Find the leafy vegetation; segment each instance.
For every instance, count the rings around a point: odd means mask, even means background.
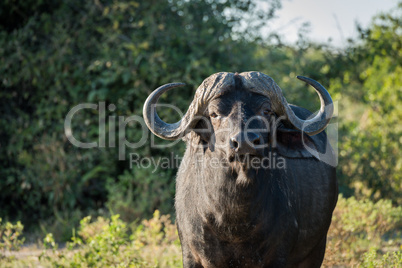
[[[1,217],[0,220],[0,250],[4,251],[7,250],[18,250],[25,240],[20,238],[22,234],[23,229],[23,225],[19,221],[15,224],[8,222],[3,223]]]
[[[139,224],[129,224],[121,220],[118,215],[114,215],[109,218],[99,217],[93,221],[91,217],[82,218],[78,232],[73,231],[73,235],[71,240],[64,249],[59,249],[51,233],[47,234],[43,242],[44,249],[36,262],[30,262],[23,258],[9,258],[5,259],[10,266],[22,264],[29,265],[39,264],[45,267],[109,267],[113,266],[122,267],[182,267],[180,244],[175,226],[171,221],[168,215],[160,215],[160,211],[155,211],[151,220],[144,220]],[[389,200],[381,200],[376,203],[366,200],[358,201],[353,197],[347,199],[340,196],[338,205],[333,216],[332,224],[329,233],[327,251],[324,267],[347,265],[355,267],[399,267],[402,262],[402,224],[402,207],[394,208]]]
[[[354,67],[347,70],[343,73],[343,87],[354,84],[351,88],[350,95],[354,94],[351,99],[354,102],[358,101],[363,109],[357,114],[355,120],[345,123],[343,127],[345,132],[340,143],[340,167],[342,183],[347,183],[354,188],[356,196],[366,196],[377,200],[381,197],[386,197],[391,199],[396,203],[400,205],[402,201],[402,160],[400,156],[402,140],[402,127],[400,123],[402,116],[402,65],[402,3],[400,3],[399,8],[393,12],[375,17],[369,29],[364,30],[360,29],[361,39],[350,47],[345,55]]]
[[[364,267],[374,261],[379,261],[384,257],[383,261],[392,261],[394,265],[401,261],[402,245],[402,207],[393,207],[391,200],[380,200],[375,203],[366,199],[358,201],[353,197],[346,199],[340,195],[337,206],[334,212],[328,237],[326,261],[327,266],[335,265],[354,266],[360,264]]]

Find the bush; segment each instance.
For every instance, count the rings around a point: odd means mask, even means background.
[[[15,224],[8,222],[3,223],[1,217],[0,220],[0,250],[3,251],[19,250],[20,247],[23,243],[25,239],[19,237],[22,236],[23,226],[19,221]]]
[[[402,267],[402,251],[394,252],[391,253],[389,252],[379,257],[376,249],[371,249],[370,251],[365,253],[363,256],[363,261],[361,265],[361,267],[366,268],[381,268],[392,267],[396,268],[398,267]]]
[[[75,234],[65,250],[56,251],[57,247],[54,243],[53,235],[48,234],[44,240],[44,245],[52,249],[51,253],[45,251],[40,257],[44,264],[59,267],[109,267],[113,266],[120,267],[182,267],[181,261],[180,246],[175,226],[171,222],[168,216],[160,216],[159,211],[155,211],[153,218],[149,220],[144,220],[139,226],[134,228],[130,231],[126,223],[119,219],[119,215],[115,215],[108,219],[98,217],[96,221],[91,221],[91,217],[82,218],[77,237]]]
[[[375,260],[381,259],[382,255],[401,250],[402,240],[402,207],[393,207],[391,200],[381,200],[375,203],[367,199],[357,200],[353,197],[347,199],[340,195],[337,206],[334,212],[331,225],[328,236],[327,247],[327,251],[325,264],[329,266],[334,265],[354,265],[361,263],[362,259],[368,259],[362,256],[367,252],[376,251]]]
[[[60,250],[52,234],[47,234],[43,241],[45,249],[37,262],[27,259],[5,258],[7,267],[38,265],[46,267],[108,267],[112,266],[121,267],[182,267],[180,243],[175,225],[171,221],[169,215],[161,215],[157,209],[150,220],[143,220],[140,224],[134,223],[127,224],[116,215],[109,218],[99,217],[94,220],[90,217],[82,218],[77,232],[73,231],[73,237],[66,247]],[[339,266],[356,267],[399,267],[402,260],[402,207],[393,207],[390,200],[382,200],[375,202],[368,200],[357,200],[353,198],[345,198],[340,195],[337,208],[334,213],[331,226],[328,234],[327,249],[323,267]]]

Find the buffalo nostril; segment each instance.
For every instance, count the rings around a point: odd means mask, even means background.
[[[260,145],[260,138],[257,138],[251,142],[255,145]]]
[[[260,135],[257,135],[259,134],[253,132],[249,132],[247,135],[248,139],[249,142],[254,146],[260,145],[261,143]]]
[[[234,141],[233,142],[233,146],[234,148],[238,148],[239,147],[238,142]]]
[[[239,148],[239,144],[235,138],[231,138],[231,147],[234,149],[238,149]]]
[[[239,154],[255,154],[258,148],[262,141],[261,137],[258,133],[250,132],[241,132],[230,138],[230,148]]]

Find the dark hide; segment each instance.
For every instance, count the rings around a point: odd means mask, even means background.
[[[311,137],[291,128],[287,122],[280,122],[275,130],[265,123],[275,119],[276,115],[270,112],[270,99],[244,90],[241,84],[237,83],[233,89],[211,102],[205,114],[205,120],[201,120],[193,131],[186,136],[187,148],[177,176],[176,197],[175,203],[177,215],[177,223],[182,247],[184,267],[320,267],[324,257],[326,238],[332,215],[338,196],[335,168],[320,161],[319,154],[310,153],[305,148],[303,143],[321,153],[325,153],[327,139],[325,131]],[[245,132],[246,121],[256,115],[260,116],[249,125],[255,129],[267,129],[267,131],[254,131],[259,138],[255,143],[268,145],[261,149],[247,148],[244,154],[254,159],[272,156],[277,159],[284,159],[284,165],[261,168],[247,167],[246,162],[232,157],[233,144],[229,148],[230,140]],[[303,108],[291,106],[299,118],[306,118],[312,114]],[[211,165],[217,158],[219,165]],[[276,138],[271,134],[276,130]],[[200,131],[207,129],[211,131]]]

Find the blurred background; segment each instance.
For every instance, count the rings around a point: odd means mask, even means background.
[[[130,168],[129,153],[136,153],[142,157],[166,157],[183,154],[185,147],[182,142],[168,149],[151,148],[149,141],[139,149],[126,148],[126,161],[118,160],[118,147],[109,146],[111,129],[117,130],[117,125],[110,124],[110,116],[142,116],[143,102],[156,87],[169,82],[185,82],[187,86],[162,95],[161,102],[173,104],[185,111],[191,101],[196,88],[208,76],[219,71],[238,72],[256,70],[271,76],[280,86],[289,102],[316,111],[320,105],[314,90],[296,79],[296,75],[309,76],[324,85],[338,104],[338,144],[339,164],[337,169],[341,196],[331,227],[325,265],[377,267],[402,264],[401,242],[402,216],[402,1],[365,1],[369,13],[361,11],[349,0],[341,9],[331,4],[312,6],[313,1],[263,0],[201,0],[131,1],[105,0],[79,1],[3,0],[0,4],[0,219],[0,259],[9,266],[47,264],[73,266],[72,260],[94,267],[127,261],[127,265],[168,267],[181,265],[179,244],[174,228],[174,201],[176,169]],[[106,135],[105,146],[87,149],[75,147],[65,136],[64,121],[68,112],[79,103],[114,104],[117,108],[103,115],[95,109],[86,109],[76,113],[72,122],[72,131],[77,139],[84,142],[99,142],[100,135]],[[124,135],[129,142],[138,142],[143,135],[152,136],[148,130],[144,135],[140,123],[127,124]],[[23,248],[48,248],[54,251],[32,259],[9,252]],[[73,238],[73,246],[80,246],[81,253],[63,253],[69,248],[56,249]],[[180,118],[170,110],[161,110],[160,115],[166,122],[175,122]],[[102,115],[106,124],[106,133],[99,133],[99,119]],[[125,256],[119,248],[123,246],[130,249],[131,257]],[[71,259],[68,254],[82,254]],[[98,248],[90,248],[91,240]]]

